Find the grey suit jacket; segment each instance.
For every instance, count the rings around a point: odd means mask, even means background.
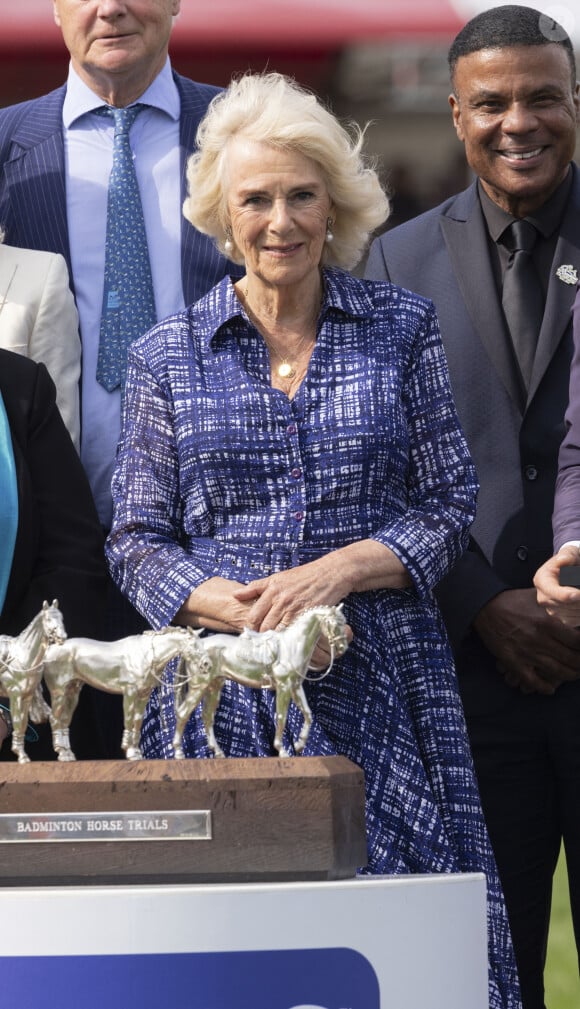
[[[476,677],[475,670],[481,671],[481,690],[473,686],[473,708],[501,703],[503,680],[494,678],[497,690],[489,692],[489,667],[494,660],[469,627],[480,608],[502,589],[531,587],[534,572],[552,552],[551,518],[559,446],[563,435],[572,348],[571,308],[576,290],[556,276],[557,266],[568,263],[580,271],[580,174],[574,164],[572,187],[557,245],[529,394],[523,399],[489,259],[484,221],[475,185],[431,211],[386,233],[373,243],[366,270],[367,278],[390,280],[432,299],[437,309],[459,416],[474,458],[481,485],[471,547],[440,589],[440,599],[461,671]]]
[[[64,85],[47,95],[0,110],[0,225],[6,229],[6,241],[15,246],[57,252],[63,255],[71,272],[65,192],[65,164],[62,110],[66,89]],[[210,239],[200,234],[183,217],[182,224],[182,280],[186,304],[197,300],[229,272],[240,275],[240,269],[227,262],[217,251]],[[180,132],[182,198],[186,192],[185,172],[187,159],[194,149],[197,128],[218,88],[195,82],[174,73],[181,101]]]

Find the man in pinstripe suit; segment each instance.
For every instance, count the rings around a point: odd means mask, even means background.
[[[239,269],[219,255],[212,243],[185,221],[180,210],[185,194],[185,163],[194,146],[197,127],[218,89],[189,80],[173,72],[168,57],[170,34],[182,0],[53,0],[54,15],[71,58],[67,83],[48,95],[0,110],[0,221],[10,245],[61,253],[67,262],[79,313],[82,348],[81,404],[81,457],[90,482],[102,526],[107,531],[111,523],[110,479],[120,429],[121,389],[109,392],[97,382],[96,369],[104,280],[107,191],[112,162],[113,124],[94,111],[106,105],[120,109],[138,102],[145,105],[131,129],[130,138],[145,220],[157,318],[165,317],[198,299],[229,272],[239,275]],[[111,607],[110,638],[140,631],[144,625],[137,613],[116,599]],[[105,756],[117,754],[120,736],[105,747]]]
[[[139,101],[146,105],[130,132],[147,232],[157,316],[162,318],[198,299],[229,271],[238,273],[182,216],[181,207],[185,192],[185,162],[195,145],[196,129],[217,89],[173,74],[167,56],[172,25],[181,5],[179,0],[53,0],[55,18],[71,56],[69,78],[64,86],[40,98],[0,110],[0,218],[9,245],[60,252],[67,261],[78,308],[83,351],[81,452],[103,526],[108,529],[111,520],[110,477],[119,430],[121,396],[119,390],[109,394],[96,380],[96,357],[102,304],[107,188],[112,159],[113,123],[94,113],[101,106],[125,107]]]

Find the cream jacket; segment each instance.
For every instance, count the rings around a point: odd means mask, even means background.
[[[78,451],[80,442],[79,385],[81,364],[81,346],[77,311],[69,285],[68,271],[63,257],[53,253],[22,249],[0,244],[0,346],[45,364],[56,386],[58,407]]]

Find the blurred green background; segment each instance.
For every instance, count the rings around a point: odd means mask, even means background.
[[[570,912],[565,858],[562,851],[559,860],[554,882],[552,909],[545,978],[546,1002],[547,1009],[580,1009],[580,982],[578,968],[578,961],[574,939]]]

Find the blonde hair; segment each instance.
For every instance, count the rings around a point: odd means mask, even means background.
[[[197,151],[188,159],[187,170],[188,196],[183,205],[184,217],[201,232],[213,238],[220,252],[239,264],[244,261],[239,249],[224,250],[229,224],[225,189],[227,148],[229,140],[240,135],[251,140],[298,152],[316,163],[326,182],[329,197],[333,205],[333,242],[325,244],[322,262],[350,269],[358,263],[373,231],[388,218],[389,203],[373,167],[365,162],[362,152],[364,132],[354,125],[347,130],[313,94],[283,75],[276,73],[253,74],[249,73],[233,81],[228,88],[213,99],[197,133]]]

